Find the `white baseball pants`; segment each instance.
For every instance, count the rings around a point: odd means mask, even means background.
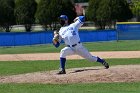
[[[74,47],[66,47],[61,50],[60,55],[61,58],[66,58],[66,56],[72,55],[76,54],[92,62],[96,61],[95,62],[97,61],[97,56],[95,56],[91,55],[89,51],[82,45],[82,43],[81,43],[79,44],[78,44]]]

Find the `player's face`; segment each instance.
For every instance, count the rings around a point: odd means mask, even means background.
[[[60,20],[61,27],[62,26],[64,26],[65,22],[65,20]]]

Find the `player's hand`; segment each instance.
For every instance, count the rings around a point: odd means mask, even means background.
[[[54,31],[53,43],[56,44],[59,42],[59,33],[56,31]]]
[[[73,21],[76,22],[79,18],[80,17],[76,17]]]

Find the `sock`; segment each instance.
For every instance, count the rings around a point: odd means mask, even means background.
[[[104,61],[104,60],[98,57],[97,58],[97,62],[102,63],[103,65]]]
[[[62,70],[66,70],[65,69],[66,58],[60,58],[60,65]]]

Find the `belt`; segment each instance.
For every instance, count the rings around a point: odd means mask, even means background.
[[[79,40],[78,44],[68,45],[66,46],[71,47],[71,46],[74,47],[81,43]]]

